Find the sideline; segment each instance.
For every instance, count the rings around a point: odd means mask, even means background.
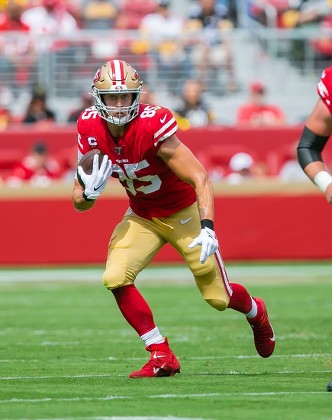
[[[231,279],[238,279],[252,281],[256,283],[263,281],[266,285],[270,280],[272,284],[288,282],[290,278],[294,281],[298,281],[302,283],[312,282],[312,276],[321,281],[331,281],[332,266],[332,262],[324,263],[304,263],[270,264],[266,263],[258,264],[231,264],[226,267],[228,274]],[[43,282],[47,281],[52,282],[94,282],[99,283],[103,272],[103,267],[74,267],[25,268],[0,268],[0,285],[3,284],[17,282]],[[192,283],[193,279],[192,274],[186,266],[182,265],[171,266],[157,265],[153,265],[148,267],[137,277],[137,281],[144,282],[167,281],[167,284],[181,284]]]

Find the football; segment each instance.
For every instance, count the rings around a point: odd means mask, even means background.
[[[92,173],[93,163],[94,157],[96,154],[99,155],[99,166],[100,168],[104,155],[99,149],[92,149],[85,154],[83,155],[78,164],[78,166],[81,166],[86,174],[90,175]],[[77,172],[77,178],[82,187],[84,187],[84,183]]]

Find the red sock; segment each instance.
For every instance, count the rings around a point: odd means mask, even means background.
[[[134,285],[130,285],[112,290],[112,292],[115,298],[119,308],[122,314],[129,324],[135,329],[139,336],[140,336],[150,331],[156,327],[153,319],[153,315],[151,310],[149,306],[143,297]]]
[[[231,308],[244,314],[246,314],[250,312],[252,308],[252,300],[250,295],[246,289],[245,287],[240,284],[232,283],[230,283],[231,288],[233,292],[229,303],[228,308]]]

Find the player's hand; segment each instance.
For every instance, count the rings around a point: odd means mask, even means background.
[[[83,195],[85,199],[89,200],[93,200],[97,199],[104,190],[108,181],[108,180],[112,173],[112,161],[105,155],[99,168],[99,155],[94,156],[92,173],[90,175],[85,173],[82,167],[78,165],[78,174],[85,185],[85,189]]]
[[[199,236],[194,239],[187,247],[192,248],[198,245],[201,245],[200,263],[204,264],[208,257],[214,254],[218,249],[219,244],[215,234],[214,230],[211,229],[207,227],[203,227],[200,232]]]

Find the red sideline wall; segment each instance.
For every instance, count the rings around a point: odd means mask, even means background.
[[[216,228],[224,260],[247,260],[332,259],[332,225],[331,208],[320,193],[296,196],[282,195],[216,196]],[[123,215],[127,207],[126,197],[115,197],[100,199],[92,211],[83,213],[75,212],[69,198],[62,198],[1,200],[0,204],[2,225],[1,230],[1,240],[0,265],[31,264],[66,264],[101,263],[105,260],[108,241],[113,228]],[[159,262],[177,262],[182,260],[171,247],[166,246],[155,259]]]
[[[218,145],[223,151],[226,145],[228,150],[239,149],[251,149],[255,154],[258,159],[264,159],[270,151],[280,150],[286,145],[291,144],[299,138],[301,131],[301,127],[296,126],[292,127],[273,129],[254,129],[219,127],[199,128],[186,131],[178,131],[178,137],[196,153],[206,152],[208,148]],[[35,142],[44,141],[48,146],[51,153],[56,154],[77,144],[77,138],[75,126],[57,126],[46,128],[23,127],[19,125],[0,133],[0,160],[5,153],[15,151],[19,157],[24,153],[28,152]]]
[[[281,165],[294,151],[302,130],[302,126],[295,126],[279,128],[247,128],[225,127],[215,127],[199,128],[178,132],[179,137],[196,155],[206,167],[215,166],[227,167],[230,158],[235,152],[244,151],[251,153],[256,161],[264,164],[268,175],[277,175]],[[29,151],[34,143],[42,141],[46,143],[51,154],[63,161],[64,157],[69,155],[77,143],[77,137],[75,125],[53,126],[46,128],[23,127],[19,125],[0,133],[0,176],[6,177],[15,161],[20,158]],[[324,160],[332,166],[332,140],[324,150]]]
[[[252,193],[223,195],[216,195],[216,227],[224,260],[332,259],[332,210],[321,193],[317,190],[306,193],[272,193],[258,194]],[[22,197],[9,198],[2,194],[0,188],[0,212],[1,222],[0,265],[31,264],[67,264],[100,263],[105,260],[108,240],[114,226],[122,216],[127,207],[127,200],[125,196],[108,197],[102,198],[91,212],[79,213],[73,209],[69,191],[67,196],[54,197],[42,196],[30,199]],[[271,152],[281,150],[297,141],[301,132],[301,126],[279,129],[258,130],[250,129],[220,128],[197,129],[179,133],[179,137],[196,153],[203,155],[209,148],[214,147],[226,151],[238,146],[240,151],[243,146],[251,148],[258,159],[266,159]],[[75,127],[57,127],[47,131],[14,129],[0,133],[0,159],[12,150],[18,155],[27,152],[35,141],[44,140],[49,146],[51,153],[59,153],[76,145]],[[167,245],[155,259],[159,262],[178,262],[181,258]],[[332,160],[332,141],[325,150],[325,157]]]

